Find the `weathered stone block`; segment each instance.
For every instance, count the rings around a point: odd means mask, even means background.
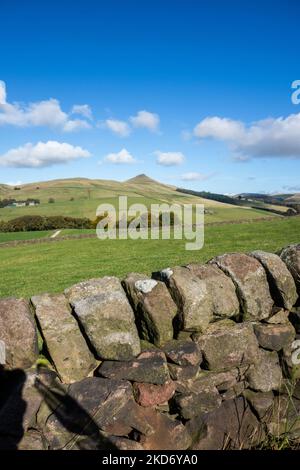
[[[91,377],[69,385],[67,389],[60,387],[41,387],[40,391],[44,396],[45,401],[48,405],[48,415],[46,412],[43,422],[39,419],[40,426],[43,433],[49,444],[51,449],[66,449],[70,450],[77,449],[94,449],[96,450],[112,448],[111,442],[102,430],[116,423],[124,409],[132,399],[133,401],[131,384],[125,381],[121,382],[95,377]]]
[[[233,317],[239,315],[239,301],[236,294],[236,288],[230,277],[226,276],[221,269],[216,266],[208,264],[204,265],[198,264],[190,264],[186,266],[191,272],[193,275],[197,276],[200,280],[204,281],[212,299],[213,309],[214,315],[221,318],[224,317]]]
[[[28,368],[32,366],[36,360],[38,355],[38,347],[37,332],[33,315],[30,309],[28,301],[21,299],[10,298],[8,299],[0,299],[0,339],[5,343],[5,354],[6,366],[9,368]]]
[[[172,379],[172,380],[177,381],[188,380],[196,378],[197,375],[200,370],[199,366],[179,366],[175,364],[168,363],[168,367],[170,375]]]
[[[204,331],[213,317],[213,311],[212,300],[206,285],[206,283],[195,276],[186,268],[182,267],[176,267],[171,269],[169,268],[157,273],[153,273],[153,278],[166,282],[173,298],[178,306],[181,326],[181,329],[188,331]]]
[[[287,322],[289,323],[283,324],[254,324],[254,331],[261,347],[270,350],[278,351],[291,344],[295,337],[295,330],[291,323]]]
[[[286,265],[293,277],[297,288],[298,295],[300,296],[300,244],[292,244],[282,249],[280,253],[279,252],[280,257]]]
[[[223,402],[221,406],[209,413],[201,415],[189,421],[186,426],[193,440],[191,450],[206,450],[243,449],[253,448],[263,440],[265,436],[261,425],[251,410],[245,399],[241,396],[232,400],[227,400]]]
[[[165,284],[161,282],[148,278],[144,275],[132,273],[127,276],[122,283],[133,306],[135,311],[136,322],[139,332],[140,338],[147,340],[158,346],[162,345],[173,338],[173,320],[177,313],[177,307],[172,298]]]
[[[294,280],[290,272],[285,264],[279,256],[275,254],[257,250],[250,253],[250,255],[257,259],[262,264],[266,271],[270,286],[271,293],[273,294],[273,298],[278,306],[281,306],[287,309],[291,309],[296,302],[298,297]]]
[[[273,304],[265,271],[260,262],[250,256],[240,253],[233,253],[215,257],[210,263],[216,265],[225,272],[225,274],[229,275],[235,284],[239,298],[244,320],[261,320],[270,317]]]
[[[166,383],[170,378],[167,364],[165,356],[161,351],[148,351],[140,354],[137,359],[125,362],[104,361],[98,369],[98,373],[103,377],[119,380],[128,380],[143,383],[149,383],[161,385]]]
[[[190,419],[198,415],[209,412],[213,410],[221,405],[222,399],[218,391],[215,387],[209,387],[207,388],[203,388],[197,391],[197,392],[178,394],[174,397],[173,404],[175,408],[183,419]]]
[[[220,371],[243,365],[253,364],[257,362],[259,351],[258,342],[254,333],[252,325],[249,323],[242,323],[224,330],[221,329],[211,334],[204,334],[196,339],[202,353],[206,365],[209,370],[216,370]]]
[[[264,322],[271,324],[283,324],[288,323],[289,319],[289,310],[286,310],[282,308],[276,307],[274,307],[272,311],[272,314],[270,318],[264,320]]]
[[[179,340],[174,340],[169,342],[164,346],[163,351],[165,352],[167,359],[175,364],[182,366],[199,366],[202,361],[202,355],[200,350],[198,346],[195,342],[191,341]]]
[[[260,419],[263,419],[273,404],[274,396],[272,391],[266,392],[256,392],[252,390],[248,389],[243,392],[243,396],[245,397]]]
[[[119,280],[114,277],[105,277],[100,279],[78,284],[67,290],[66,294],[74,308],[77,317],[89,340],[100,359],[117,360],[127,360],[139,354],[140,352],[140,342],[135,322],[134,314]]]
[[[274,351],[266,351],[260,348],[258,356],[258,362],[253,366],[249,370],[246,374],[246,377],[249,383],[250,388],[254,390],[264,392],[268,392],[272,390],[279,390],[280,388],[282,377],[282,372],[280,367],[279,362],[278,354]]]
[[[162,385],[157,385],[145,383],[134,383],[133,386],[134,393],[137,403],[144,407],[155,406],[168,402],[175,392],[175,385],[173,381],[169,381]]]
[[[97,367],[97,363],[89,349],[85,340],[74,317],[72,316],[70,307],[64,295],[48,294],[32,297],[32,301],[41,331],[49,353],[52,359],[56,369],[63,382],[68,383],[83,379],[87,376]]]
[[[148,421],[155,431],[151,434],[145,435],[141,435],[139,441],[144,450],[185,450],[189,448],[191,444],[191,439],[183,424],[176,420],[172,419],[166,414],[157,413],[148,408],[145,408],[145,417],[148,412]]]

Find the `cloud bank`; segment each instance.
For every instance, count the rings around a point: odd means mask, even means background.
[[[300,113],[290,115],[285,118],[281,117],[277,118],[269,118],[255,122],[248,126],[242,122],[226,118],[214,117],[208,117],[199,122],[194,129],[194,136],[201,138],[211,138],[229,143],[230,147],[233,151],[236,159],[241,161],[253,158],[260,158],[264,157],[273,158],[300,158]]]
[[[39,142],[36,144],[28,143],[17,148],[12,149],[0,156],[0,166],[19,168],[42,168],[52,166],[56,164],[64,164],[80,158],[87,158],[91,156],[90,152],[79,146],[74,146],[67,143],[62,143],[55,141],[50,141],[46,142]]]
[[[0,126],[10,125],[18,127],[43,126],[54,128],[57,128],[65,132],[72,132],[77,130],[90,128],[91,124],[87,121],[82,119],[77,119],[73,120],[70,116],[75,113],[83,115],[83,113],[87,114],[90,110],[88,105],[75,105],[69,114],[63,111],[58,100],[53,98],[28,104],[12,103],[7,102],[6,83],[0,80]]]

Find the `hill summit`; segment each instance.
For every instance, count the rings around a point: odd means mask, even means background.
[[[131,183],[140,184],[151,183],[162,184],[149,177],[145,174],[140,174],[136,176],[127,180],[126,179],[126,183]]]

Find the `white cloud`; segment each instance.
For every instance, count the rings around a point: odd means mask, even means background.
[[[115,164],[131,164],[136,162],[135,158],[124,148],[119,152],[117,153],[109,153],[104,159],[104,161],[109,162]]]
[[[245,161],[252,158],[268,157],[289,158],[300,158],[300,113],[290,115],[285,118],[269,118],[255,122],[248,126],[241,122],[219,117],[207,118],[197,124],[194,130],[194,134],[198,137],[203,138],[208,137],[228,142],[235,155],[235,158],[240,161]]]
[[[0,156],[0,166],[14,167],[19,168],[37,168],[48,167],[57,164],[63,164],[79,158],[86,158],[91,156],[90,152],[78,146],[74,146],[67,143],[62,143],[55,141],[50,141],[46,142],[39,142],[36,144],[29,143],[11,150]]]
[[[92,120],[92,111],[89,105],[87,104],[83,104],[85,105],[75,105],[72,107],[71,114],[76,114],[81,115],[88,119]]]
[[[130,117],[130,121],[134,127],[141,128],[145,128],[153,132],[157,131],[159,126],[160,120],[159,116],[157,114],[149,112],[145,110],[143,110],[138,112],[136,116],[132,116]]]
[[[185,159],[184,155],[180,152],[166,152],[156,151],[155,154],[157,156],[157,160],[156,160],[159,165],[168,166],[170,166],[179,165],[183,163]]]
[[[242,123],[227,118],[211,117],[207,117],[197,124],[194,130],[194,134],[198,137],[210,137],[221,140],[231,140],[238,139],[242,137],[244,132],[244,127]]]
[[[122,137],[125,137],[129,135],[131,131],[129,125],[124,121],[117,120],[111,119],[107,119],[105,122],[105,126],[109,129],[114,133]]]
[[[6,87],[5,82],[0,80],[0,104],[5,104],[6,102]]]
[[[25,105],[17,103],[10,103],[6,101],[6,90],[5,83],[0,81],[0,125],[11,125],[19,127],[40,126],[44,126],[56,128],[69,132],[71,131],[90,127],[90,124],[84,120],[71,120],[68,114],[62,110],[59,101],[53,98]]]
[[[65,132],[73,132],[82,129],[87,129],[91,127],[91,125],[86,121],[77,119],[75,120],[68,120],[64,126],[63,129]]]
[[[212,175],[206,175],[201,173],[195,172],[189,172],[181,175],[181,180],[186,181],[203,181],[209,179],[209,177]]]

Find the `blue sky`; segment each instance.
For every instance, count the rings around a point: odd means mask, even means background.
[[[291,83],[300,79],[299,60],[299,33],[300,3],[296,0],[240,2],[231,0],[210,2],[197,0],[111,0],[107,1],[85,0],[35,1],[1,0],[0,63],[0,182],[5,183],[27,182],[79,176],[123,180],[141,173],[173,185],[223,193],[254,192],[283,192],[300,191],[300,104],[293,104]]]

